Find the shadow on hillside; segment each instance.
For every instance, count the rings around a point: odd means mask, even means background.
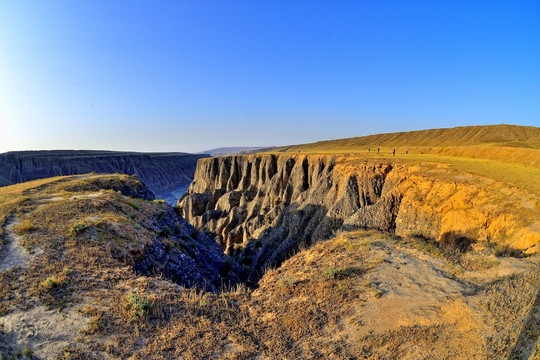
[[[538,332],[538,314],[540,307],[540,287],[536,294],[535,300],[525,321],[517,341],[516,345],[512,350],[510,357],[510,359],[529,359],[534,351],[540,340]]]
[[[318,242],[331,238],[343,225],[343,219],[327,215],[329,210],[325,206],[310,204],[299,209],[299,203],[293,203],[286,206],[277,218],[274,226],[268,229],[256,239],[250,239],[245,248],[237,250],[231,255],[236,259],[237,263],[243,266],[249,272],[247,286],[256,287],[258,282],[267,270],[279,267],[283,262],[302,250],[310,247]],[[393,232],[395,228],[395,222],[393,218],[389,221],[383,221],[385,228],[376,226],[364,227],[347,225],[347,232],[361,229],[375,229],[380,231]]]

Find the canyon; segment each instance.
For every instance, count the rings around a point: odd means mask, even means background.
[[[91,152],[66,163],[29,154],[13,160],[7,173],[22,181],[20,168],[36,176],[86,169],[82,158],[95,156],[103,171],[135,172],[144,169],[140,176],[93,173],[45,178],[0,187],[0,352],[3,357],[51,359],[279,359],[387,359],[477,359],[536,358],[540,351],[539,333],[540,299],[540,200],[535,129],[510,127],[511,133],[504,145],[465,141],[459,146],[445,146],[432,139],[393,154],[391,146],[372,151],[373,141],[403,141],[403,135],[384,134],[378,137],[264,150],[260,153],[199,158],[192,162],[190,185],[174,207],[155,196],[186,174],[184,167],[173,173],[184,155],[111,155]],[[505,140],[496,134],[507,126],[450,130],[484,141]],[[453,142],[437,129],[437,137]],[[411,134],[420,139],[427,133]]]
[[[228,254],[237,258],[240,263],[250,266],[255,274],[260,274],[263,268],[277,266],[300,249],[329,238],[338,231],[352,231],[362,229],[374,229],[401,237],[420,237],[467,251],[471,246],[484,247],[495,243],[531,253],[539,251],[538,215],[533,204],[520,199],[521,194],[489,179],[456,173],[441,164],[414,164],[399,162],[367,160],[350,156],[275,154],[260,154],[199,159],[194,179],[186,194],[178,201],[177,212],[196,227],[214,233],[216,240]],[[511,205],[517,201],[527,206],[518,212]],[[486,191],[489,187],[501,189],[498,193]]]
[[[56,176],[94,173],[120,173],[130,175],[137,175],[156,196],[167,200],[172,203],[183,193],[192,180],[197,160],[209,155],[203,154],[171,153],[147,153],[125,152],[80,150],[54,150],[50,151],[25,151],[11,152],[0,154],[0,186],[4,186],[17,183]]]

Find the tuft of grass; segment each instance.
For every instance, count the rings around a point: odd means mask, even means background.
[[[284,276],[279,279],[277,284],[278,284],[279,287],[286,288],[290,288],[294,286],[295,284],[299,282],[297,278],[293,276]]]
[[[501,257],[508,257],[523,258],[527,256],[522,250],[516,249],[504,244],[494,244],[490,243],[491,249],[491,250],[496,256]]]
[[[161,236],[166,237],[170,236],[172,233],[171,229],[167,226],[166,225],[161,229],[160,234]]]
[[[33,354],[32,350],[28,347],[25,347],[22,352],[23,356],[27,357],[28,358],[32,358]]]
[[[129,200],[127,200],[124,202],[135,210],[138,211],[140,211],[140,207],[134,202]]]
[[[37,230],[37,226],[34,225],[31,220],[27,219],[20,221],[17,225],[14,226],[14,231],[19,235],[23,235],[28,234]]]
[[[149,300],[147,296],[143,295],[140,295],[133,293],[127,296],[127,306],[130,312],[132,320],[146,318],[150,317],[155,306],[154,302]]]
[[[488,256],[481,254],[467,254],[462,256],[460,260],[461,266],[468,270],[477,271],[486,270],[494,267],[499,265],[500,261],[492,256]]]
[[[84,222],[76,222],[71,228],[69,231],[69,235],[74,237],[79,235],[83,233],[84,231],[88,229],[88,225]]]
[[[67,281],[67,279],[63,276],[54,276],[46,279],[39,283],[38,288],[39,292],[45,293],[52,296],[66,285]]]

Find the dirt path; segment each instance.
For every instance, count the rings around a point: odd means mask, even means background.
[[[494,329],[485,310],[480,304],[482,295],[477,292],[477,283],[486,283],[505,276],[525,272],[537,259],[515,259],[511,258],[501,259],[500,265],[488,270],[464,274],[466,279],[457,279],[447,274],[444,262],[413,249],[409,249],[390,243],[379,243],[372,254],[381,261],[374,271],[369,273],[363,280],[370,284],[374,294],[365,302],[358,304],[350,317],[344,321],[346,334],[360,344],[366,336],[373,336],[398,332],[404,328],[427,327],[441,327],[437,332],[441,339],[446,338],[454,345],[442,350],[438,347],[435,352],[425,347],[410,348],[405,359],[432,358],[452,358],[483,359],[485,355],[479,353],[479,349],[486,349],[486,338],[494,335]]]
[[[0,356],[2,352],[9,354],[17,354],[26,349],[31,350],[33,359],[57,359],[58,354],[63,348],[75,345],[75,338],[79,335],[79,331],[87,326],[88,319],[75,309],[71,308],[60,312],[56,309],[48,309],[44,306],[38,306],[29,310],[16,311],[0,317]]]
[[[13,231],[14,226],[16,226],[18,222],[16,217],[10,217],[4,226],[4,232],[7,243],[6,245],[2,246],[2,250],[0,250],[0,271],[8,270],[18,266],[26,267],[32,258],[38,255],[41,251],[37,250],[31,255],[25,248],[21,246],[21,237]]]

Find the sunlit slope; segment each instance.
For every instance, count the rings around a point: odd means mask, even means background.
[[[294,146],[286,149],[292,151],[298,150],[305,151],[327,150],[326,151],[364,149],[368,147],[400,147],[407,146],[440,147],[483,145],[489,144],[499,146],[530,148],[536,149],[540,148],[540,127],[523,126],[500,124],[502,125],[472,126],[424,130],[416,131],[391,133],[324,141]]]
[[[425,162],[436,162],[446,164],[457,170],[488,177],[518,187],[540,197],[540,128],[529,126],[503,125],[490,125],[488,126],[473,126],[383,134],[344,139],[332,140],[300,145],[277,148],[271,151],[299,153],[328,154],[345,154],[370,160],[414,163]],[[391,153],[395,147],[396,154]]]

